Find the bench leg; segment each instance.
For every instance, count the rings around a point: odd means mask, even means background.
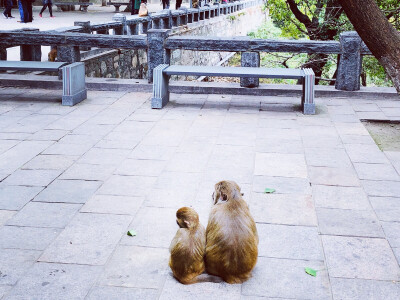
[[[169,101],[169,89],[168,91],[169,83],[169,76],[163,74],[163,70],[169,66],[165,64],[161,64],[153,69],[153,96],[151,100],[151,108],[156,108],[160,109],[164,107]]]
[[[303,112],[305,114],[315,114],[314,92],[315,78],[315,77],[314,73],[312,69],[304,69],[305,77],[304,75],[303,84],[302,106]]]
[[[86,99],[87,97],[87,91],[85,83],[85,64],[81,62],[77,62],[66,66],[62,68],[63,78],[63,88],[62,105],[68,106],[72,106]]]

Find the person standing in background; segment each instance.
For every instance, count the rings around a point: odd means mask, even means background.
[[[27,9],[27,1],[29,0],[18,0],[18,4],[20,15],[21,20],[19,22],[23,23],[27,23],[27,18],[28,14]]]
[[[182,1],[183,0],[176,0],[176,4],[175,9],[177,10],[181,7]]]
[[[12,7],[13,5],[12,0],[5,0],[4,3],[5,9],[3,13],[3,14],[6,19],[10,18],[14,18],[11,14]]]
[[[47,6],[48,8],[50,15],[51,18],[55,18],[54,17],[52,13],[52,0],[44,0],[42,1],[43,5],[43,6],[39,14],[39,17],[42,17],[42,14],[46,8]]]
[[[27,0],[27,13],[26,22],[31,22],[33,21],[32,4],[35,0]]]
[[[162,0],[163,9],[169,9],[170,5],[170,0]]]

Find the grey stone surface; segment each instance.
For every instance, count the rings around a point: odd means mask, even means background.
[[[56,202],[79,203],[85,203],[96,191],[100,186],[102,182],[96,181],[74,180],[56,180],[37,196],[33,201],[48,202]]]
[[[321,167],[331,167],[335,168],[340,167],[347,167],[351,166],[351,162],[346,153],[344,149],[336,149],[326,148],[328,149],[320,148],[304,148],[307,164],[308,166]]]
[[[144,196],[150,189],[157,179],[157,177],[133,176],[127,176],[113,175],[102,185],[98,191],[99,194],[113,195],[122,196]]]
[[[256,222],[292,225],[317,226],[315,210],[311,196],[307,195],[283,194],[265,194],[253,193],[250,203],[250,210]]]
[[[347,187],[335,186],[317,185],[313,185],[313,198],[315,202],[315,207],[334,208],[343,209],[366,210],[371,209],[367,196],[361,187]]]
[[[253,191],[259,193],[263,193],[266,188],[274,188],[277,194],[311,194],[311,187],[308,179],[302,178],[277,177],[265,176],[254,176],[253,183]]]
[[[362,40],[354,30],[353,32],[344,32],[340,34],[341,57],[338,68],[337,80],[336,83],[335,88],[339,90],[354,91],[360,89],[360,77],[362,64],[361,53],[361,46]]]
[[[369,280],[357,279],[335,278],[330,278],[332,289],[333,299],[355,299],[380,299],[395,300],[400,297],[400,285],[398,282],[390,281],[381,281]]]
[[[62,230],[55,228],[44,228],[28,227],[8,226],[4,226],[0,228],[0,248],[18,249],[37,250],[44,250],[57,236]]]
[[[33,159],[23,166],[22,169],[37,169],[60,170],[64,170],[68,168],[77,158],[76,156],[54,155],[38,155]]]
[[[44,251],[39,260],[46,262],[71,263],[93,265],[104,265],[108,259],[122,235],[126,233],[127,226],[131,220],[131,216],[119,215],[98,214],[86,213],[79,213],[69,224],[53,243]]]
[[[290,177],[307,178],[307,169],[305,161],[304,155],[298,154],[290,154],[268,153],[257,153],[255,161],[255,175],[277,176],[286,177]]]
[[[16,186],[9,186],[2,184],[0,186],[0,209],[13,210],[19,210],[27,203],[35,197],[39,192],[43,190],[43,187],[38,187]]]
[[[386,237],[389,242],[390,246],[393,248],[400,248],[400,238],[399,234],[400,230],[400,222],[381,222],[382,226],[383,229]]]
[[[40,255],[41,251],[32,250],[10,249],[2,249],[0,252],[0,285],[14,285],[34,263]]]
[[[168,266],[169,254],[167,249],[151,248],[132,246],[118,246],[115,250],[100,279],[99,284],[103,285],[125,287],[150,288],[161,288],[165,281]]]
[[[103,165],[83,164],[79,163],[75,163],[62,174],[58,179],[76,180],[99,181],[106,181],[111,175],[115,169],[115,166]]]
[[[37,186],[41,186],[44,187],[48,185],[61,174],[61,170],[18,170],[12,174],[3,181],[4,184],[11,185]]]
[[[76,204],[54,203],[30,202],[22,209],[12,218],[6,223],[7,225],[24,226],[41,227],[64,228],[69,222],[82,205]],[[42,216],[46,216],[45,218]]]
[[[129,300],[133,299],[150,300],[156,299],[159,293],[158,289],[142,288],[128,288],[124,287],[102,286],[94,286],[91,291],[85,299],[91,300],[106,299],[111,299],[116,298],[120,300]]]
[[[242,52],[241,55],[241,66],[244,67],[260,67],[260,56],[259,52]],[[240,85],[243,87],[255,87],[259,86],[259,79],[257,78],[241,78],[240,81]]]
[[[332,277],[357,278],[361,279],[382,280],[399,280],[399,266],[388,243],[385,239],[350,237],[334,236],[322,236],[323,243],[329,275]]]
[[[354,163],[354,166],[358,175],[359,179],[374,180],[383,180],[400,181],[400,176],[392,166],[393,165],[387,164],[374,164],[358,163]]]
[[[316,210],[318,221],[320,234],[352,236],[369,237],[384,237],[384,235],[378,220],[372,210],[367,210],[363,211],[357,210],[349,210],[326,208],[317,208]]]
[[[137,236],[131,237],[126,235],[122,237],[121,244],[126,245],[133,245],[147,247],[158,247],[169,248],[171,242],[175,234],[179,227],[176,224],[176,211],[179,207],[175,209],[168,208],[144,207],[139,210],[134,220],[129,226],[130,229],[134,229],[137,233]]]
[[[118,214],[135,215],[139,208],[142,204],[144,200],[144,197],[131,197],[123,196],[101,195],[95,195],[79,210],[82,212],[103,213],[110,214]]]
[[[116,166],[129,154],[130,150],[120,149],[112,149],[96,148],[92,148],[82,156],[83,157],[77,161],[80,163],[92,164],[105,165],[109,165]]]
[[[331,297],[330,292],[328,274],[323,263],[319,261],[295,260],[268,258],[260,257],[250,279],[242,285],[242,294],[248,296],[256,296],[303,299],[328,299]],[[304,268],[309,267],[318,270],[316,278],[305,273]]]
[[[365,180],[361,180],[361,183],[366,193],[370,196],[391,197],[398,197],[400,194],[400,185],[398,181],[381,181]]]
[[[123,163],[119,168],[115,170],[114,174],[123,175],[129,175],[150,176],[159,176],[165,167],[166,163],[165,161],[157,160],[140,160],[126,159]]]
[[[11,291],[12,286],[10,285],[0,285],[0,297],[4,297],[7,293],[10,289]]]
[[[218,278],[203,274],[196,279],[199,281],[191,285],[184,285],[178,282],[173,276],[171,270],[168,275],[159,299],[188,299],[205,300],[211,298],[220,299],[229,300],[227,299],[237,300],[241,299],[241,284],[228,284]]]
[[[0,210],[0,229],[1,227],[1,226],[9,220],[16,212],[17,211],[5,210]]]
[[[347,153],[349,156],[352,162],[369,163],[373,163],[378,164],[376,163],[388,164],[388,160],[383,153],[376,145],[364,145],[350,144],[346,144],[345,146]]]
[[[102,267],[92,266],[60,264],[40,263],[35,263],[33,267],[17,284],[8,295],[5,299],[26,299],[27,295],[32,299],[83,299],[86,295],[102,271]]]
[[[348,186],[360,186],[360,182],[353,168],[349,167],[340,168],[324,167],[313,167],[309,166],[308,170],[310,181],[314,186],[314,184],[321,185],[327,185]]]
[[[73,144],[75,143],[60,143],[60,142],[51,146],[44,151],[43,150],[43,154],[52,154],[57,155],[55,154],[64,155],[82,155],[88,151],[93,145],[89,143]]]
[[[369,199],[374,210],[379,220],[384,221],[399,221],[400,219],[400,198],[382,197],[370,197]]]
[[[318,231],[316,227],[296,226],[277,225],[269,224],[264,224],[258,223],[257,227],[259,238],[259,256],[262,256],[276,258],[301,259],[310,260],[323,260],[322,244],[318,235]]]

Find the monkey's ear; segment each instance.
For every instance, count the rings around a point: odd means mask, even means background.
[[[221,196],[223,201],[227,201],[228,197],[225,193],[221,193]]]
[[[244,196],[244,193],[241,193],[241,196]]]

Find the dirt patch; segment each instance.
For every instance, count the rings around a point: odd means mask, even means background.
[[[392,121],[372,121],[364,120],[362,122],[367,129],[377,145],[383,151],[400,151],[400,121],[396,122]]]

